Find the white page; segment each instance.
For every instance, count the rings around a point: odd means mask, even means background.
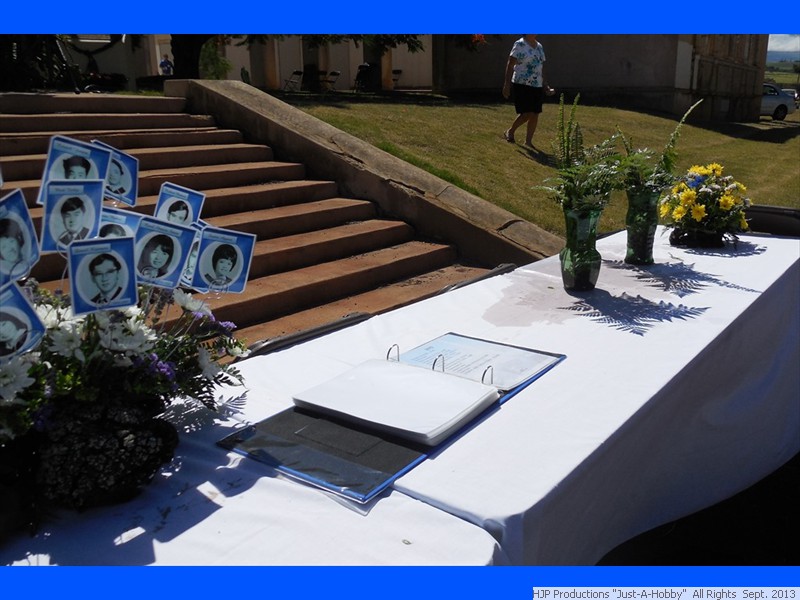
[[[453,333],[448,333],[401,354],[399,360],[404,363],[430,369],[435,365],[436,370],[493,385],[501,390],[509,390],[533,377],[562,359],[563,355],[554,354],[465,336]]]

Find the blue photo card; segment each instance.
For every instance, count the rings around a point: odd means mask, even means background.
[[[202,231],[197,264],[191,287],[202,292],[221,292],[242,293],[246,286],[257,236],[252,234],[208,226]]]
[[[191,246],[196,232],[192,227],[173,224],[151,217],[143,217],[140,222],[135,237],[135,254],[137,278],[140,282],[167,288],[175,288],[178,284],[191,250]]]
[[[23,193],[19,188],[0,198],[0,290],[11,282],[27,276],[33,265],[39,260],[39,241]]]
[[[44,335],[45,328],[31,303],[15,282],[0,290],[0,361],[5,360],[24,353],[36,347]]]
[[[203,203],[206,194],[167,182],[161,186],[154,214],[155,217],[171,223],[188,226],[199,219]]]
[[[68,258],[69,274],[73,311],[77,315],[91,313],[99,310],[116,309],[134,306],[138,303],[137,279],[134,267],[134,258],[135,246],[133,237],[82,240],[71,243],[68,249]]]
[[[112,154],[110,149],[64,136],[52,136],[50,143],[40,189],[36,204],[43,204],[46,184],[54,180],[106,180]]]
[[[104,193],[107,198],[124,203],[130,206],[135,206],[138,195],[138,184],[139,162],[137,158],[121,151],[99,140],[92,140],[92,144],[111,151],[111,159],[109,164]]]
[[[118,237],[135,236],[140,221],[143,217],[142,215],[129,210],[119,209],[106,206],[102,206],[98,236],[102,238],[113,237]]]
[[[46,184],[44,195],[44,214],[42,222],[41,252],[64,252],[72,241],[93,238],[98,233],[102,204],[104,179],[80,181],[51,181]]]
[[[192,283],[196,269],[197,260],[203,229],[209,225],[201,219],[191,225],[195,231],[195,237],[192,243],[189,255],[180,279],[180,285],[187,287],[192,287]]]

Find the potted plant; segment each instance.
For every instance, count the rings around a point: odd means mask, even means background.
[[[627,243],[625,262],[632,264],[645,265],[653,263],[653,243],[658,220],[658,200],[661,194],[675,183],[676,177],[673,173],[676,156],[675,147],[679,137],[681,127],[690,113],[702,100],[690,107],[680,120],[660,155],[648,148],[634,149],[631,139],[626,137],[618,127],[618,133],[625,151],[620,164],[619,187],[625,191],[628,201],[628,209],[626,215]]]
[[[609,201],[617,180],[620,158],[615,149],[616,135],[590,147],[585,146],[581,129],[575,118],[580,95],[576,96],[571,108],[569,118],[565,123],[564,97],[562,93],[559,105],[558,135],[555,145],[556,162],[558,170],[557,176],[546,180],[547,185],[535,187],[547,191],[563,209],[566,228],[566,243],[560,254],[562,278],[565,289],[577,291],[591,290],[595,287],[600,268],[601,258],[596,248],[597,225],[603,210]]]

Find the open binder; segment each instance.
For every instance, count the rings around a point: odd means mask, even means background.
[[[504,402],[564,359],[564,355],[494,342],[453,333],[448,333],[403,353],[393,344],[385,358],[369,360],[321,384],[294,394],[294,407],[220,440],[218,444],[270,465],[284,474],[362,503],[368,502],[399,477],[426,459],[430,452],[456,435],[480,416]]]

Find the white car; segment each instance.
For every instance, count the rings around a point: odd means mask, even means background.
[[[782,90],[787,93],[792,97],[794,98],[795,102],[795,106],[800,109],[800,93],[796,90],[792,88],[783,88]]]
[[[790,95],[777,86],[769,83],[764,83],[760,114],[762,116],[771,116],[775,120],[783,120],[789,114],[793,113],[796,109],[794,96]]]

